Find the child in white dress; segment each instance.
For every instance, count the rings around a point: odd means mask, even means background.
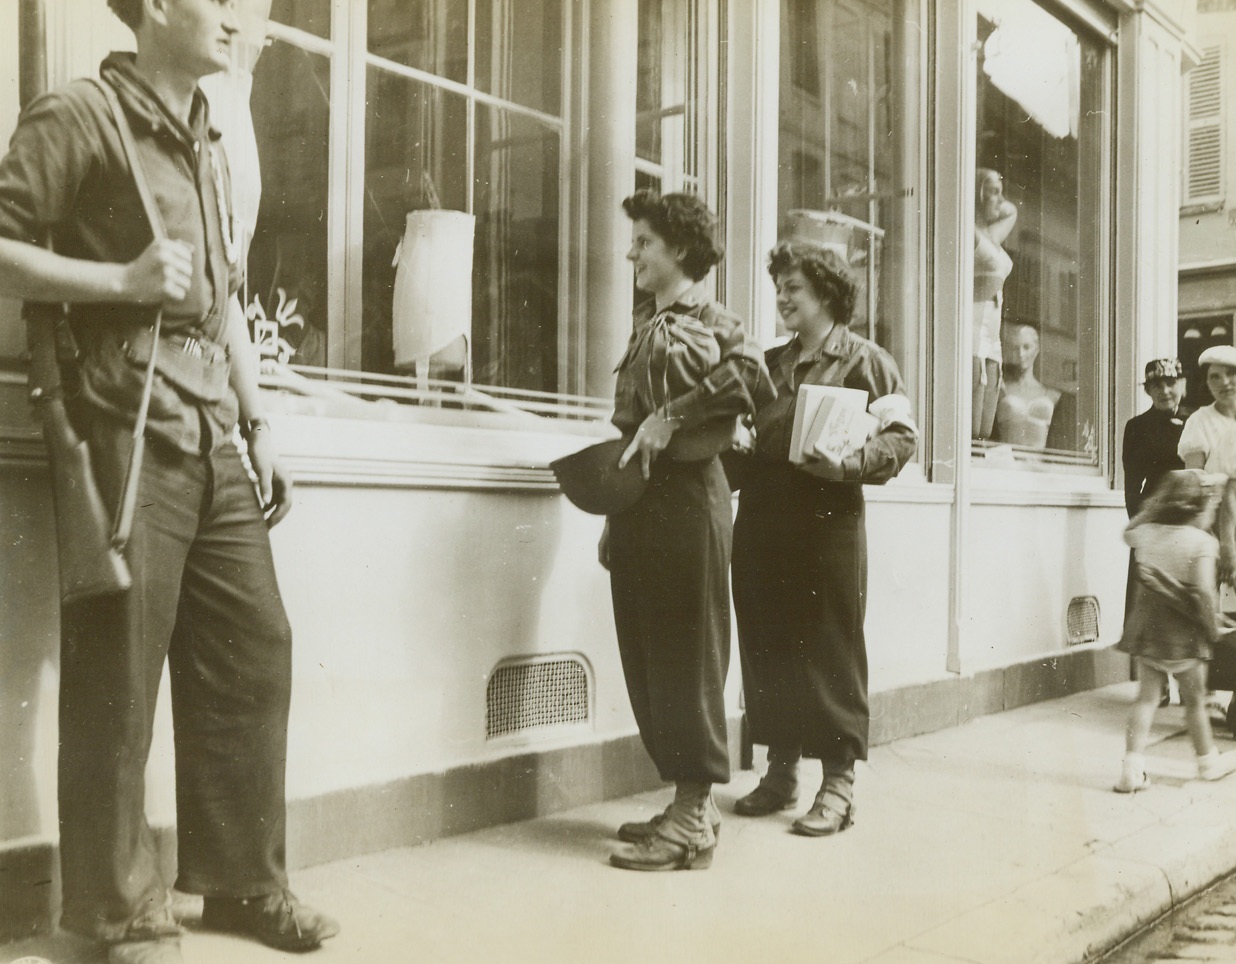
[[[1232,754],[1220,755],[1216,750],[1205,702],[1207,665],[1217,633],[1216,563],[1219,542],[1209,533],[1220,488],[1199,472],[1186,470],[1169,472],[1125,530],[1125,540],[1136,552],[1135,596],[1120,648],[1134,656],[1141,687],[1129,715],[1126,732],[1126,752],[1121,777],[1114,790],[1131,793],[1147,787],[1144,753],[1154,715],[1169,675],[1176,678],[1201,779],[1216,780],[1236,769]]]

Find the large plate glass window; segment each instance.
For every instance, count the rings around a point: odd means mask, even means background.
[[[845,254],[861,291],[850,326],[893,353],[913,399],[919,400],[922,286],[920,221],[923,112],[919,95],[923,79],[919,4],[913,0],[782,0],[778,209],[780,233],[807,234]]]
[[[721,185],[721,153],[716,149],[723,134],[724,113],[720,78],[724,76],[723,7],[721,0],[638,0],[639,33],[637,61],[636,186],[653,188],[662,192],[683,191],[701,194],[715,209]]]
[[[1085,33],[1029,0],[979,0],[977,30],[974,271],[973,424],[976,452],[1004,464],[1049,461],[1098,466],[1100,424],[1101,320],[1107,300],[1103,290],[1106,238],[1104,161],[1109,120],[1109,66],[1104,48]]]
[[[0,364],[16,367],[19,357],[26,349],[25,328],[20,322],[20,303],[15,299],[0,298]],[[18,71],[13,69],[0,74],[0,144],[7,145],[15,126],[19,112],[19,94]],[[0,63],[15,65],[19,63],[18,37],[18,4],[12,3],[0,10]]]
[[[332,64],[329,45],[316,37],[329,29],[330,0],[275,0],[271,9],[270,44],[255,64],[251,104],[262,177],[261,204],[249,253],[245,295],[248,313],[257,338],[292,364],[319,366],[328,365],[328,258],[330,83]]]
[[[559,393],[568,379],[559,347],[566,342],[563,270],[567,252],[564,231],[564,91],[565,0],[375,0],[349,7],[350,17],[332,23],[333,0],[273,0],[270,30],[272,42],[255,71],[253,108],[263,172],[262,207],[249,261],[250,309],[278,325],[282,354],[294,364],[472,382],[514,390]],[[363,125],[348,111],[363,88]],[[403,243],[410,230],[409,215],[416,215],[416,243]]]
[[[724,153],[724,96],[722,79],[725,75],[724,0],[639,0],[636,105],[636,188],[651,188],[662,193],[686,192],[700,195],[717,215],[723,235],[725,230]],[[725,260],[706,280],[717,294],[724,289]],[[647,296],[636,291],[636,303]]]
[[[559,347],[565,340],[560,311],[563,218],[561,210],[563,159],[563,8],[561,0],[369,0],[364,195],[364,256],[360,366],[373,373],[411,373],[415,370],[446,378],[460,378],[470,362],[474,381],[503,388],[560,392]],[[411,226],[438,252],[459,249],[432,272],[405,270],[410,280],[395,309],[396,251]],[[410,232],[399,257],[420,257]],[[471,256],[471,272],[451,270]],[[454,313],[458,336],[446,322]]]

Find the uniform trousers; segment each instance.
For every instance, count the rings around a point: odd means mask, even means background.
[[[256,896],[285,888],[285,764],[291,681],[291,632],[276,582],[269,538],[254,488],[236,448],[230,443],[210,455],[190,455],[153,439],[148,443],[138,491],[138,511],[126,556],[134,582],[130,591],[63,606],[60,696],[59,814],[63,894],[62,927],[106,941],[122,938],[129,923],[164,904],[168,894],[145,813],[145,772],[163,666],[169,665],[174,730],[179,890],[211,896]],[[116,506],[128,456],[130,429],[102,416],[89,419],[85,429],[100,490],[106,504]]]
[[[672,782],[725,783],[730,777],[724,694],[730,647],[730,613],[727,577],[732,537],[732,496],[718,458],[680,463],[663,456],[652,467],[652,478],[643,496],[632,508],[609,518],[609,561],[617,637],[630,700],[641,738],[662,779]]]

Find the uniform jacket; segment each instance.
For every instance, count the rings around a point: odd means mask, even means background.
[[[138,257],[153,238],[114,120],[104,95],[93,82],[81,79],[33,101],[22,114],[7,155],[0,162],[0,236],[35,244],[49,243],[60,255],[87,260],[126,263]],[[240,278],[226,198],[230,189],[218,131],[210,126],[205,96],[196,93],[188,127],[171,114],[134,68],[133,54],[113,53],[101,65],[100,76],[114,87],[132,128],[139,156],[169,237],[186,242],[193,250],[193,279],[186,299],[164,308],[164,331],[208,342],[221,341],[229,296],[239,288]],[[211,403],[186,397],[160,381],[151,407],[150,432],[189,452],[215,447],[230,437],[238,406],[231,390]],[[151,325],[153,310],[128,304],[78,304],[70,306],[70,319],[88,371],[93,358],[126,342],[129,335]],[[94,392],[87,377],[82,397],[86,403],[132,421],[132,406],[114,378]],[[211,436],[202,440],[203,424]]]

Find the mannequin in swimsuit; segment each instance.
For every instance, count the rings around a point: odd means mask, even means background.
[[[977,439],[988,439],[992,434],[1000,386],[1002,354],[1000,334],[1003,286],[1013,267],[1013,261],[1001,245],[1011,232],[1017,219],[1017,208],[1004,197],[1002,177],[993,170],[981,168],[976,171],[976,207],[974,270],[974,307],[972,436]]]
[[[995,416],[995,438],[1002,442],[1034,448],[1045,448],[1055,408],[1062,392],[1042,384],[1034,375],[1034,366],[1040,349],[1040,336],[1035,326],[1022,322],[1006,325],[1002,334],[1004,361],[1004,379]]]

